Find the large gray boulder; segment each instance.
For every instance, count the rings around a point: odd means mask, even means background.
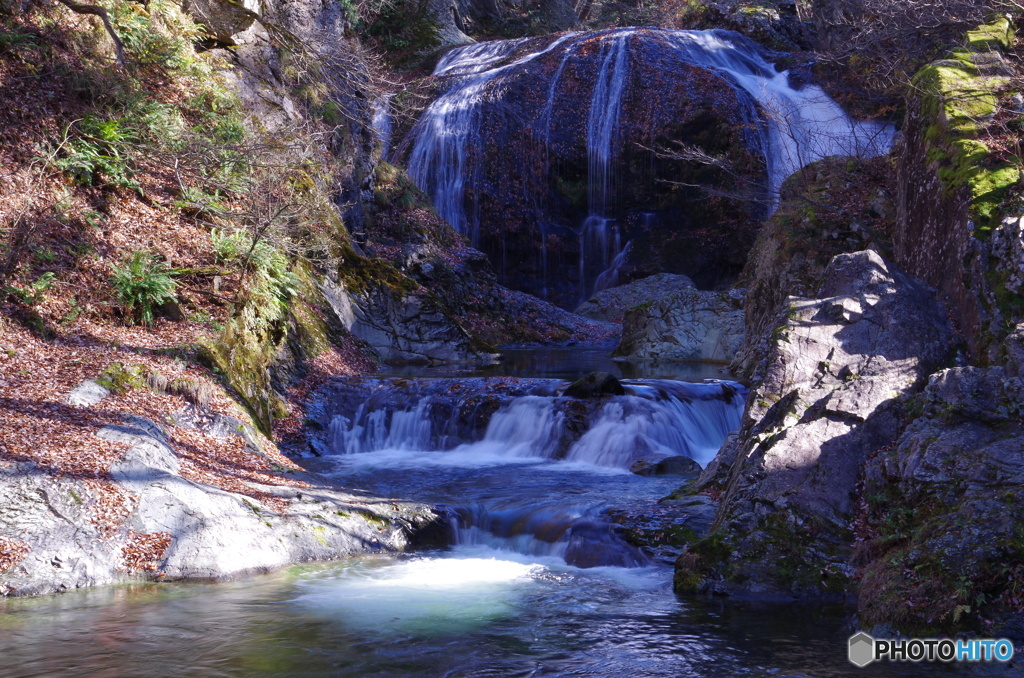
[[[142,576],[172,579],[225,579],[248,573],[269,571],[293,563],[340,558],[370,549],[403,550],[423,528],[430,529],[437,518],[427,507],[391,502],[374,502],[335,490],[312,475],[302,477],[306,484],[291,486],[250,485],[261,494],[284,502],[285,508],[269,507],[259,500],[182,477],[180,462],[161,427],[148,419],[129,416],[123,425],[110,425],[98,431],[99,439],[127,445],[124,456],[109,469],[112,484],[60,476],[31,463],[0,462],[0,567],[0,596],[44,594]],[[140,570],[133,556],[140,543],[164,544],[152,551],[147,567]],[[124,522],[109,503],[113,494],[128,498]]]
[[[902,273],[871,250],[837,256],[831,261],[817,299],[790,298],[773,333],[764,381],[751,393],[740,434],[726,443],[720,455],[733,456],[731,463],[718,463],[715,477],[702,477],[703,487],[714,486],[726,491],[715,537],[726,546],[705,552],[699,565],[712,579],[711,586],[725,591],[755,594],[844,592],[850,573],[848,528],[854,509],[853,494],[866,458],[897,439],[900,428],[900,407],[906,397],[922,390],[928,376],[948,358],[952,336],[945,312],[930,287]]]
[[[368,344],[384,363],[406,363],[491,362],[495,355],[476,348],[469,334],[429,296],[390,288],[383,284],[370,286],[358,291],[349,290],[342,282],[335,283],[324,278],[319,285],[340,323],[355,336]]]
[[[666,361],[731,361],[744,340],[743,290],[733,290],[718,292],[686,288],[656,300],[633,308],[625,314],[622,337],[613,355],[629,358]]]
[[[696,288],[689,276],[664,273],[659,273],[633,282],[606,289],[596,293],[592,297],[575,309],[576,314],[597,320],[621,323],[629,309],[640,305],[653,303],[682,290]]]

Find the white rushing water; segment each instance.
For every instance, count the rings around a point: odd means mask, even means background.
[[[582,400],[557,394],[570,384],[565,381],[546,379],[517,380],[468,378],[410,379],[366,379],[340,401],[341,411],[330,422],[333,474],[359,484],[371,479],[386,486],[391,497],[406,494],[408,477],[433,486],[442,498],[457,548],[480,548],[558,561],[577,568],[650,566],[649,557],[625,541],[604,514],[609,501],[637,502],[637,484],[661,483],[629,472],[641,461],[647,468],[668,457],[687,456],[705,466],[729,433],[739,427],[746,389],[733,382],[691,383],[657,379],[623,380],[624,394]]]
[[[418,186],[430,195],[440,216],[462,233],[470,235],[471,243],[476,245],[478,240],[478,223],[473,213],[467,214],[463,192],[471,174],[468,160],[469,146],[477,141],[481,109],[479,105],[487,91],[489,83],[502,75],[556,48],[575,34],[568,34],[557,39],[543,50],[528,54],[502,66],[495,65],[510,56],[526,39],[480,43],[452,50],[438,63],[433,75],[454,77],[457,84],[435,100],[422,114],[415,127],[416,141],[410,156],[408,170],[410,176]]]
[[[625,381],[626,395],[605,397],[592,413],[585,415],[585,431],[575,440],[566,437],[566,408],[574,402],[569,397],[526,395],[508,398],[489,418],[481,438],[449,448],[451,424],[460,416],[460,407],[427,398],[410,397],[409,404],[390,408],[376,406],[372,399],[362,403],[351,417],[335,416],[331,423],[332,448],[337,454],[360,455],[359,464],[388,467],[400,464],[419,466],[482,466],[512,463],[525,463],[564,458],[564,463],[627,470],[637,459],[654,460],[678,455],[689,457],[704,467],[713,457],[728,433],[738,428],[743,409],[743,388],[737,384],[692,384],[661,380]]]
[[[589,257],[606,270],[622,248],[609,246],[609,233],[618,230],[610,216],[616,197],[615,161],[621,149],[619,134],[623,100],[633,74],[630,63],[636,41],[656,41],[673,52],[678,61],[717,73],[738,95],[740,111],[751,147],[764,156],[768,172],[766,195],[774,205],[783,181],[798,168],[830,155],[875,156],[889,151],[894,131],[890,125],[852,121],[820,87],[808,85],[798,89],[791,87],[787,71],[778,72],[759,47],[740,35],[724,31],[680,31],[628,28],[599,32],[565,34],[538,51],[518,55],[528,40],[494,41],[452,49],[440,62],[432,75],[447,78],[446,91],[428,107],[414,127],[409,173],[416,184],[430,195],[440,215],[478,245],[480,224],[471,195],[485,154],[496,149],[481,149],[484,104],[499,91],[502,80],[523,73],[520,67],[548,53],[562,54],[559,64],[548,83],[533,135],[544,142],[545,171],[551,166],[550,143],[553,112],[560,97],[572,96],[577,83],[561,83],[563,74],[574,60],[587,58],[582,46],[598,40],[600,64],[593,82],[586,128],[588,218],[578,228],[581,240],[581,260]],[[589,284],[581,281],[583,296],[590,296]],[[542,206],[548,198],[541,196],[534,199]]]
[[[761,150],[766,159],[769,175],[769,196],[777,201],[780,188],[787,177],[803,166],[829,156],[844,155],[871,157],[889,152],[895,130],[891,126],[873,122],[854,122],[819,86],[807,85],[795,90],[789,83],[788,71],[779,71],[756,50],[736,43],[717,31],[666,31],[665,38],[687,54],[693,64],[722,74],[748,94],[760,105],[767,119],[768,141]]]
[[[394,94],[388,94],[376,100],[372,107],[372,112],[371,127],[375,136],[381,145],[381,159],[386,160],[390,154],[393,128],[393,124],[391,110],[391,100]]]

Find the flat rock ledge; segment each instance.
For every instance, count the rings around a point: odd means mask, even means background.
[[[94,481],[62,477],[30,462],[0,462],[0,557],[0,596],[39,595],[128,580],[224,580],[255,573],[264,573],[296,563],[339,559],[364,552],[401,551],[422,544],[446,542],[448,524],[428,506],[368,497],[342,491],[317,475],[296,474],[296,486],[252,485],[256,490],[288,501],[284,511],[274,511],[252,498],[189,480],[181,475],[179,461],[160,426],[148,419],[127,416],[124,424],[99,429],[98,437],[131,445],[122,458],[110,468],[110,478],[134,497],[128,518],[120,526],[95,522],[95,505],[104,505],[103,487]]]

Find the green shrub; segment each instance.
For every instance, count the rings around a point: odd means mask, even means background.
[[[155,307],[174,299],[176,283],[172,276],[167,272],[165,264],[151,254],[141,250],[135,252],[124,266],[115,266],[111,282],[115,288],[118,302],[125,306],[144,324],[153,325]]]

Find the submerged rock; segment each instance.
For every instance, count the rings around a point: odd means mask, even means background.
[[[725,292],[702,291],[689,288],[632,308],[625,315],[622,338],[613,355],[631,358],[670,361],[731,361],[743,341],[744,331],[743,290],[733,290]]]
[[[630,471],[638,475],[648,476],[665,475],[698,475],[701,471],[701,467],[697,462],[688,457],[678,455],[656,460],[639,460],[631,466]]]

